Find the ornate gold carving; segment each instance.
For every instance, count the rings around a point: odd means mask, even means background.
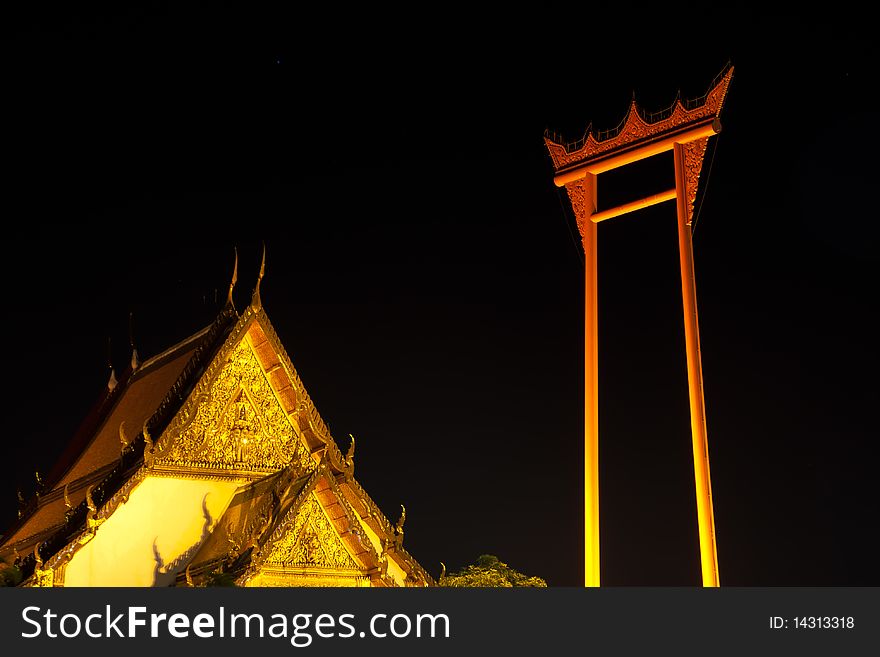
[[[87,531],[93,534],[96,532],[98,527],[104,522],[104,518],[97,518],[97,508],[92,497],[92,491],[95,485],[90,485],[86,491],[86,501],[88,509],[87,517],[86,519]]]
[[[575,213],[577,226],[583,240],[586,234],[586,222],[590,221],[590,217],[595,213],[596,209],[594,202],[594,192],[593,187],[595,183],[595,176],[588,175],[583,178],[570,182],[564,185]]]
[[[253,317],[258,321],[266,337],[276,354],[278,354],[289,376],[291,384],[297,395],[298,401],[294,414],[301,427],[311,426],[319,440],[325,443],[334,442],[327,426],[321,417],[301,380],[275,330],[262,308],[256,309],[248,308],[243,316],[243,320]]]
[[[90,491],[92,487],[88,489],[89,494],[86,500],[87,506],[91,504],[87,517],[87,528],[50,559],[48,566],[59,573],[63,572],[63,567],[71,560],[78,549],[92,540],[96,532],[89,527],[88,517],[91,516],[97,527],[112,514],[119,505],[126,502],[132,489],[140,483],[145,477],[147,472],[147,468],[141,468],[102,506],[100,510],[92,511],[92,507],[96,506],[91,498]],[[61,582],[56,575],[56,583]]]
[[[120,443],[121,454],[124,454],[130,443],[130,441],[125,432],[125,421],[121,421],[118,431]]]
[[[35,470],[35,481],[36,483],[34,495],[38,503],[39,500],[44,491],[44,483],[41,475],[38,470]]]
[[[321,567],[343,569],[359,569],[358,565],[350,555],[315,497],[312,493],[298,511],[292,528],[279,540],[274,543],[266,560],[266,565],[275,565],[309,567]]]
[[[658,112],[653,115],[642,112],[633,99],[625,119],[613,130],[598,133],[598,137],[591,132],[569,152],[566,146],[545,137],[545,142],[556,170],[581,162],[624,147],[637,141],[648,139],[676,129],[682,126],[715,117],[720,113],[733,73],[733,67],[729,67],[726,72],[707,93],[702,101],[697,103],[683,102],[679,99],[667,110]]]
[[[708,138],[702,138],[697,140],[679,145],[682,150],[685,179],[685,185],[687,216],[687,224],[691,225],[693,218],[694,205],[698,188],[699,178],[708,142]]]
[[[69,482],[65,484],[63,491],[63,495],[65,507],[68,511],[72,508],[72,504],[69,495]]]
[[[257,519],[256,528],[251,530],[251,536],[248,542],[242,548],[242,552],[252,547],[254,549],[253,558],[258,558],[263,543],[273,526],[276,518],[278,499],[274,494],[264,509]]]
[[[355,437],[350,433],[351,442],[349,448],[346,453],[345,457],[345,461],[348,468],[353,468],[353,460],[355,453],[355,443],[356,445]]]
[[[266,567],[244,585],[251,587],[301,587],[305,588],[316,587],[366,587],[370,586],[370,579],[366,574],[340,573],[317,568],[299,568],[295,569]]]
[[[143,428],[143,434],[145,443],[144,446],[143,458],[144,464],[147,469],[151,469],[154,463],[156,452],[156,448],[146,422],[145,421]]]
[[[233,271],[232,276],[228,290],[227,301],[227,305],[234,307],[233,300],[232,296],[234,288],[237,282],[238,256],[237,246],[235,250],[234,268]]]
[[[356,479],[352,478],[345,482],[354,495],[366,509],[366,513],[361,516],[365,521],[369,519],[373,521],[374,529],[380,535],[384,534],[388,536],[393,535],[394,529],[390,522]]]
[[[251,305],[256,309],[261,308],[260,285],[265,274],[266,252],[265,242],[263,244],[262,257],[260,269],[255,288],[253,293]]]
[[[401,515],[398,521],[395,526],[395,532],[396,542],[399,546],[402,542],[404,534],[404,529],[403,529],[406,518],[406,511],[405,506],[401,503]]]
[[[388,555],[387,551],[383,550],[378,559],[379,577],[386,585],[393,585],[393,579],[388,574]]]
[[[37,543],[34,548],[33,554],[35,559],[35,565],[33,573],[33,587],[54,587],[54,572],[51,568],[43,569],[43,561],[39,553],[39,549],[40,543]]]
[[[378,556],[346,496],[351,494],[366,511],[371,528],[384,538],[396,536],[395,529],[353,477],[345,477],[346,493],[341,492],[335,473],[348,471],[354,456],[353,443],[344,457],[307,393],[263,309],[248,307],[227,335],[225,343],[196,383],[195,388],[155,442],[144,423],[144,465],[98,510],[92,499],[84,531],[53,556],[48,565],[56,567],[56,584],[60,570],[80,548],[94,538],[96,527],[114,512],[146,476],[181,476],[214,479],[251,478],[255,471],[275,471],[289,466],[290,476],[283,475],[277,487],[282,490],[304,474],[311,473],[310,483],[297,495],[297,500],[289,506],[276,493],[251,520],[244,532],[227,531],[232,559],[254,546],[248,570],[238,581],[245,584],[253,578],[284,573],[296,582],[316,571],[322,579],[336,584],[345,578],[368,582],[369,572],[357,576],[352,572],[365,570],[348,552],[345,541],[357,539],[367,560],[363,563],[376,563]],[[296,410],[288,416],[272,389],[245,335],[253,321],[258,321],[268,341],[278,355],[296,394]],[[312,501],[318,504],[310,490],[322,476],[330,483],[349,520],[344,542],[319,506],[319,514],[309,513]],[[279,561],[283,550],[277,543],[283,539],[292,540],[290,534],[304,536],[301,560],[330,565],[288,567],[268,564],[268,559],[277,549]],[[394,552],[394,560],[415,577],[423,576],[421,567],[401,547]],[[318,464],[296,432],[313,432],[322,445],[316,450],[323,453],[323,464]],[[320,553],[306,547],[315,545],[311,537],[317,537]],[[304,515],[311,519],[310,524],[296,520]],[[283,557],[301,558],[289,551]],[[277,515],[284,512],[284,519],[278,522]],[[236,538],[246,543],[241,548]]]
[[[275,395],[253,351],[243,338],[229,354],[224,365],[210,383],[207,391],[195,397],[195,408],[179,414],[172,427],[163,434],[162,445],[156,456],[156,464],[165,467],[204,468],[226,470],[275,471],[292,464],[296,476],[314,467],[314,463],[302,444],[293,426]]]

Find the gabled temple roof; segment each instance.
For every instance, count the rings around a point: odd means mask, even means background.
[[[282,413],[297,419],[300,462],[277,471],[217,472],[221,476],[244,476],[253,478],[235,494],[220,523],[187,558],[196,568],[230,556],[230,541],[263,545],[271,542],[304,490],[320,497],[324,509],[331,509],[333,523],[353,555],[361,555],[361,567],[379,571],[379,554],[393,561],[408,581],[429,585],[431,578],[402,547],[402,531],[386,518],[353,477],[353,450],[344,457],[310,399],[261,305],[258,286],[251,305],[239,316],[230,302],[210,325],[123,376],[118,386],[109,392],[53,470],[48,493],[13,527],[0,549],[0,557],[18,550],[22,571],[28,577],[38,565],[34,551],[48,569],[68,562],[88,535],[126,501],[132,489],[148,473],[175,466],[173,444],[195,416],[200,403],[205,399],[213,372],[233,357],[232,348],[246,340],[273,392]],[[258,507],[271,516],[271,526],[261,527],[253,511]],[[207,476],[212,476],[208,461],[190,464],[204,469]],[[77,506],[68,510],[64,497]],[[304,458],[310,463],[316,461],[303,472]],[[236,567],[243,568],[246,562],[239,560]],[[128,443],[123,450],[120,436]]]
[[[207,348],[210,352],[209,338],[216,339],[215,322],[146,361],[133,371],[129,368],[121,375],[119,384],[111,390],[104,390],[46,477],[45,487],[49,492],[34,497],[24,509],[21,517],[5,535],[0,553],[5,552],[2,548],[30,537],[43,537],[47,531],[61,528],[68,510],[65,495],[73,507],[83,503],[88,485],[98,483],[119,463],[121,454],[119,427],[123,424],[135,436],[148,418],[154,415],[161,405],[169,405],[169,390],[183,386],[181,378],[197,350]]]

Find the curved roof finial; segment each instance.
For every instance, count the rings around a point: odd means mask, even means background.
[[[401,503],[401,515],[398,521],[395,526],[395,529],[398,536],[402,536],[404,532],[403,528],[406,518],[406,511],[405,506]]]
[[[140,359],[135,344],[133,330],[133,311],[130,311],[129,318],[129,339],[131,350],[131,369],[136,370],[140,364]]]
[[[143,457],[144,465],[149,469],[151,469],[155,456],[155,444],[149,431],[148,426],[148,421],[145,421],[142,432],[144,439],[144,446]]]
[[[118,383],[115,375],[115,371],[112,362],[111,338],[108,337],[108,364],[110,371],[109,379],[107,385],[109,393],[111,392],[117,387]]]
[[[93,484],[88,487],[86,491],[85,498],[89,512],[92,514],[96,513],[97,509],[92,497],[92,492],[95,486]]]
[[[130,443],[131,442],[126,434],[125,429],[125,421],[123,420],[120,424],[118,430],[118,435],[119,435],[121,455],[120,458],[124,455]]]
[[[252,305],[254,309],[258,309],[261,307],[260,286],[262,280],[265,274],[266,250],[265,242],[263,242],[262,259],[257,281],[252,298]]]
[[[351,442],[346,454],[345,459],[348,464],[352,464],[351,463],[354,457],[355,451],[355,437],[350,433]]]
[[[238,254],[237,247],[234,247],[235,254],[233,274],[231,280],[228,291],[226,305],[234,308],[234,305],[232,296],[234,288],[237,282],[238,258]]]

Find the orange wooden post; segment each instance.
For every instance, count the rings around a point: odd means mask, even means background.
[[[733,67],[726,67],[703,98],[689,104],[678,101],[655,121],[643,118],[634,101],[626,119],[614,133],[599,139],[591,133],[575,145],[562,144],[545,136],[545,143],[555,166],[554,184],[565,188],[575,212],[585,254],[585,436],[584,455],[585,479],[585,586],[600,586],[599,535],[598,405],[597,223],[676,198],[690,406],[702,577],[703,586],[719,586],[718,564],[710,477],[691,234],[693,207],[708,138],[721,131],[719,116],[733,72]],[[597,175],[670,150],[674,152],[676,185],[674,189],[606,210],[597,211]]]
[[[709,587],[719,587],[719,579],[713,508],[710,479],[707,434],[699,333],[695,279],[692,244],[691,220],[693,208],[688,199],[688,183],[685,163],[687,154],[686,149],[692,148],[691,144],[675,144],[674,157],[677,199],[677,215],[682,293],[693,451],[702,578],[703,585]]]
[[[598,587],[600,582],[599,509],[599,434],[598,401],[598,251],[598,224],[591,220],[583,221],[582,240],[585,256],[585,443],[584,460],[585,484],[585,587]],[[585,216],[588,220],[596,208],[597,192],[595,176],[588,174],[586,179]]]

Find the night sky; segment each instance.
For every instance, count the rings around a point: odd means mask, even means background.
[[[633,96],[650,111],[702,94],[729,59],[737,67],[721,118],[724,131],[709,144],[697,202],[701,207],[694,238],[709,445],[722,586],[879,585],[876,472],[878,215],[876,208],[877,107],[873,42],[848,26],[729,10],[671,30],[662,19],[541,12],[490,16],[468,14],[403,15],[377,7],[313,14],[157,2],[145,8],[16,14],[2,21],[3,59],[3,374],[4,474],[0,482],[0,527],[15,519],[15,488],[33,493],[35,469],[46,474],[106,384],[109,336],[117,374],[129,359],[129,312],[139,353],[148,358],[210,323],[223,303],[237,245],[240,255],[237,307],[246,307],[258,272],[261,241],[268,249],[262,302],[314,402],[343,449],[351,432],[358,440],[356,476],[392,521],[406,504],[406,548],[436,577],[442,560],[451,571],[488,553],[555,586],[583,584],[583,263],[574,218],[564,193],[557,190],[542,138],[545,127],[577,140],[591,120],[596,130],[615,127]],[[603,585],[699,585],[699,561],[674,203],[603,223],[599,228],[601,531]],[[599,209],[673,186],[671,154],[627,174],[599,177]]]

